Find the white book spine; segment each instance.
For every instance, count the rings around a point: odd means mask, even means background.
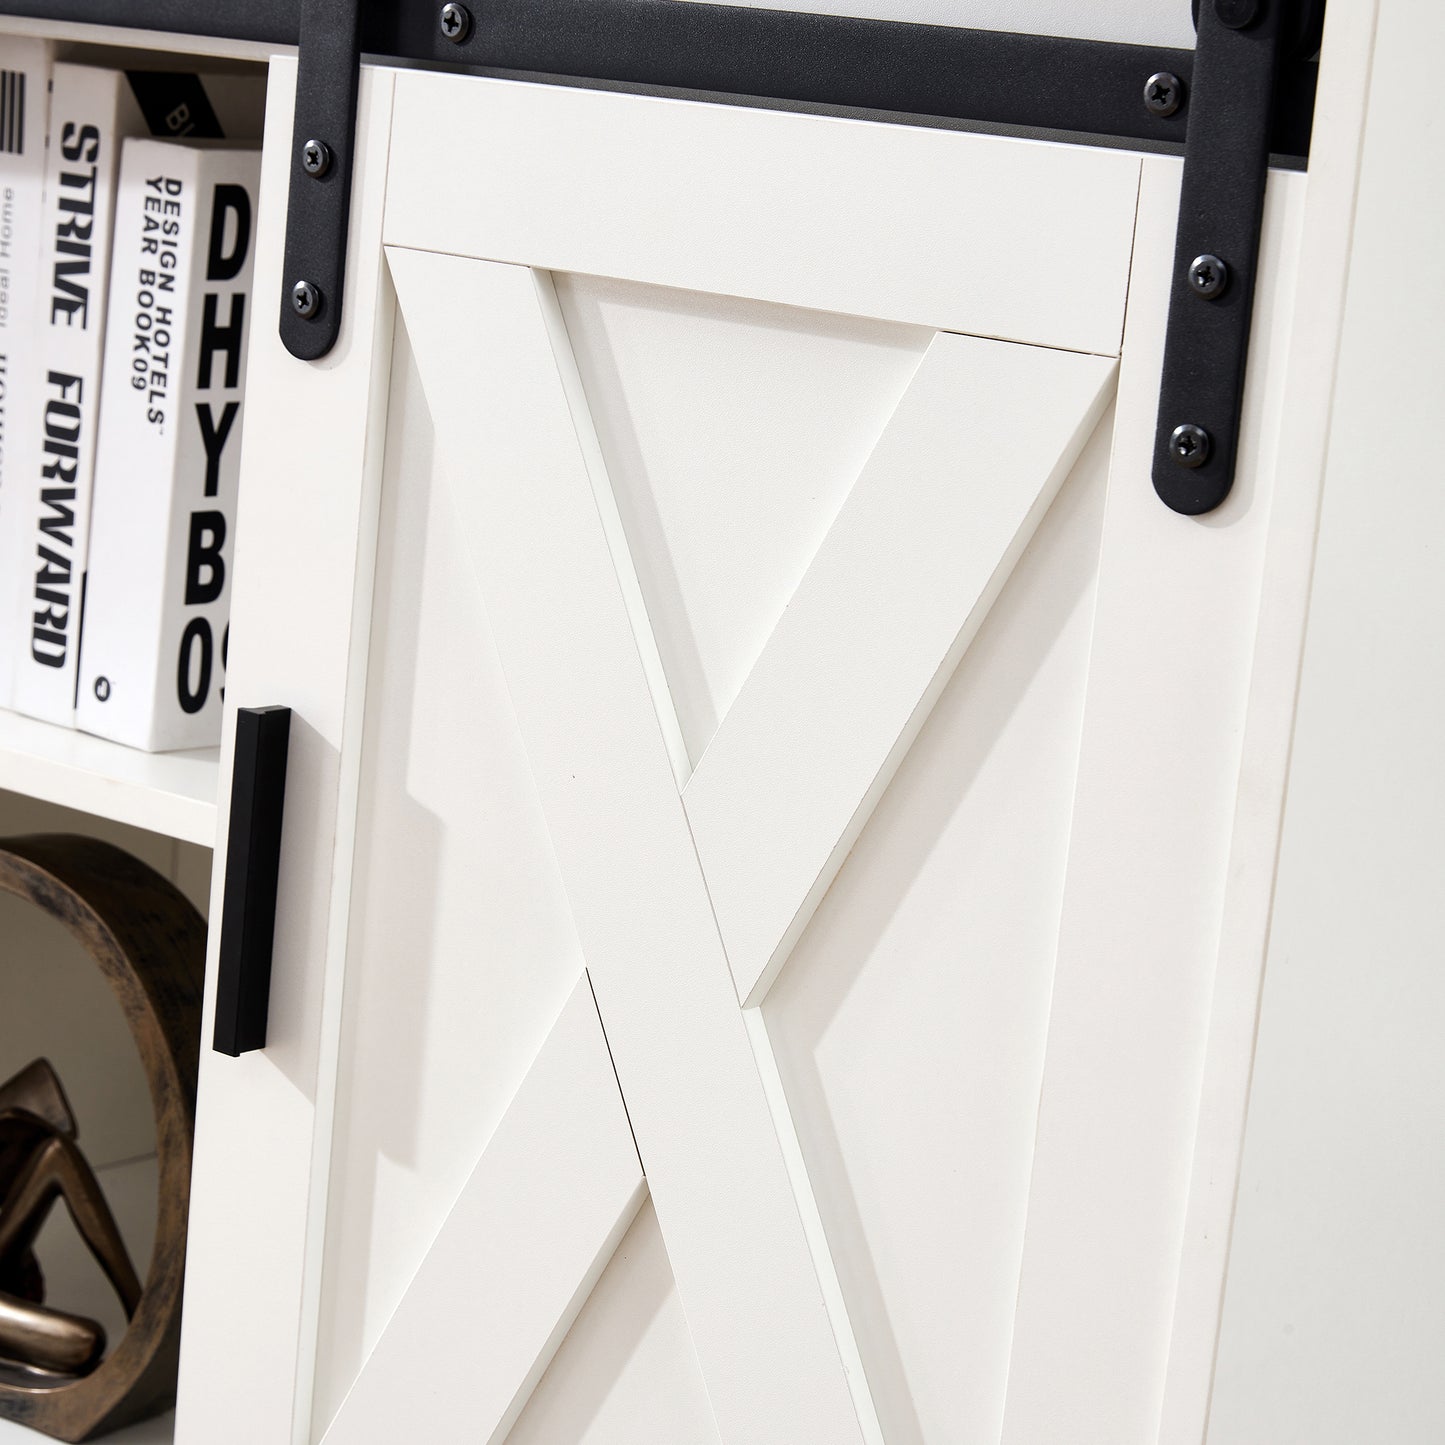
[[[259,153],[130,140],[124,147],[116,222],[115,258],[100,425],[87,609],[76,723],[85,730],[152,751],[215,744],[220,735],[235,510],[259,164]]]
[[[39,379],[38,352],[43,187],[51,66],[49,42],[11,38],[0,44],[0,706],[10,706],[22,632],[20,620],[22,578],[28,576],[30,479],[38,473],[38,448],[32,420]]]
[[[22,578],[21,643],[14,684],[14,707],[46,721],[73,725],[82,619],[116,180],[122,136],[145,128],[143,118],[122,72],[60,63],[54,66],[45,186],[40,345],[40,389],[35,416],[41,451],[38,475],[31,478],[27,576]]]

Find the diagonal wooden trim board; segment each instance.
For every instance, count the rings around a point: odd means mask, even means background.
[[[723,1445],[826,1439],[833,1445],[862,1441],[859,1417],[871,1411],[866,1382],[853,1379],[844,1365],[758,1069],[720,939],[582,448],[557,349],[568,345],[544,299],[551,279],[518,266],[389,248],[388,258],[480,586],[602,1016],[698,1360]],[[458,328],[458,313],[477,320]]]
[[[330,1445],[394,1445],[398,1441],[464,1439],[495,1445],[504,1440],[646,1196],[646,1185],[588,980],[582,976],[371,1356],[323,1438]]]
[[[566,320],[550,276],[538,275],[537,296],[549,334],[563,392],[567,395],[574,432],[592,488],[593,497],[608,544],[618,582],[631,622],[639,659],[647,677],[659,725],[680,790],[691,769],[687,745],[670,688],[627,535],[583,385]]]
[[[686,785],[684,800],[740,998],[749,1007],[760,1003],[987,613],[1112,396],[1116,364],[1109,359],[940,333],[929,346],[916,374],[754,668]]]

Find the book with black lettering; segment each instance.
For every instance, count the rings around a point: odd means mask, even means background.
[[[43,181],[52,56],[50,42],[6,36],[0,43],[0,706],[9,706],[22,633],[19,624],[22,577],[29,574],[28,482],[38,469],[38,440],[31,420],[39,379],[36,357],[39,319]]]
[[[77,724],[86,731],[153,751],[202,746],[219,742],[227,635],[231,546],[237,489],[259,156],[256,152],[128,139],[122,158],[96,485]]]
[[[231,126],[240,138],[259,134],[264,103],[263,83],[256,76],[198,76],[188,71],[129,72],[58,62],[53,68],[49,142],[45,172],[37,384],[28,422],[38,437],[39,453],[28,491],[24,566],[18,612],[20,634],[11,705],[48,721],[74,725],[83,619],[117,172],[123,138],[152,133],[221,138]]]

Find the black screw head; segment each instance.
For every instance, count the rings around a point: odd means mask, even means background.
[[[1169,454],[1177,464],[1188,469],[1198,468],[1208,460],[1212,444],[1209,432],[1195,424],[1183,424],[1176,427],[1170,437]]]
[[[323,141],[309,138],[303,145],[301,152],[301,161],[303,168],[308,175],[318,178],[326,174],[330,168],[332,157],[330,149]]]
[[[319,312],[321,301],[321,293],[313,283],[303,279],[296,282],[291,291],[292,308],[296,315],[304,319],[311,319]]]
[[[1144,86],[1143,96],[1146,109],[1155,116],[1167,117],[1175,114],[1181,106],[1183,97],[1183,85],[1178,76],[1167,72],[1156,72],[1149,77]]]
[[[466,40],[472,28],[472,15],[462,4],[448,3],[442,6],[439,18],[441,32],[450,41],[459,45]]]
[[[1261,0],[1214,0],[1215,13],[1219,21],[1226,27],[1232,29],[1242,29],[1252,24],[1260,17],[1263,7]]]
[[[1214,299],[1222,295],[1228,285],[1229,273],[1227,265],[1219,257],[1206,253],[1195,258],[1188,269],[1188,280],[1193,291],[1203,298]]]

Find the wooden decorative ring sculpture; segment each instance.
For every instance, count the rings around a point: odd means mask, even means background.
[[[0,841],[0,891],[28,900],[62,923],[80,942],[113,988],[135,1041],[147,1077],[154,1111],[159,1172],[159,1197],[156,1239],[140,1303],[130,1326],[92,1373],[51,1386],[21,1387],[0,1382],[0,1418],[13,1420],[72,1443],[156,1412],[175,1392],[194,1124],[206,927],[199,913],[169,881],[121,849],[94,839],[65,835],[36,835]]]

